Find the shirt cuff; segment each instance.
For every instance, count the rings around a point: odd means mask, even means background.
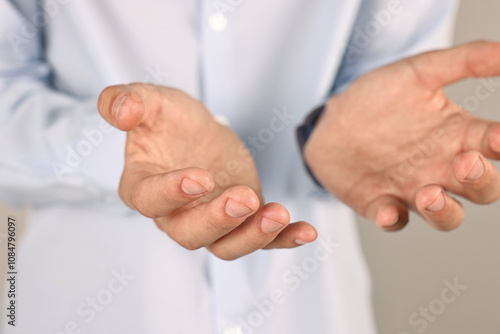
[[[314,128],[319,118],[325,109],[325,105],[321,105],[312,111],[306,118],[302,124],[296,129],[296,133],[299,146],[302,154],[302,159],[307,171],[317,186],[324,188],[315,177],[309,167],[305,161],[304,156],[304,147]]]

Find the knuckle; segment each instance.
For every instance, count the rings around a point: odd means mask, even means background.
[[[222,260],[227,261],[232,261],[237,259],[242,256],[241,255],[236,254],[224,248],[216,246],[209,246],[211,247],[207,247],[207,248],[213,255]]]
[[[162,223],[163,222],[161,222],[157,219],[153,219],[154,222],[158,229],[166,233],[167,233],[167,231]]]
[[[179,224],[172,221],[166,217],[161,217],[153,220],[159,229],[166,233],[172,240],[182,247],[186,249],[191,251],[196,250],[204,246],[201,242],[197,241],[193,236],[193,232],[188,228],[183,227]]]
[[[120,184],[118,190],[118,194],[120,198],[126,205],[130,207],[131,206],[127,199],[127,195],[125,190],[125,186],[123,182],[120,182]]]
[[[233,222],[232,224],[229,220],[212,217],[209,217],[206,221],[206,225],[210,232],[217,235],[224,235],[231,231],[234,227],[235,227]]]
[[[177,235],[174,237],[172,237],[173,240],[177,242],[180,246],[188,250],[193,251],[199,249],[203,246],[197,242],[186,236],[181,234],[182,235]]]
[[[172,209],[178,205],[174,205],[179,201],[175,194],[172,193],[173,188],[174,190],[174,185],[170,186],[171,185],[168,186],[163,188],[159,190],[159,194],[161,199],[165,204],[165,206],[172,207]]]
[[[150,218],[154,218],[148,206],[145,202],[144,200],[137,196],[133,196],[132,199],[132,203],[136,210],[142,214],[143,215]]]
[[[149,218],[156,218],[151,209],[150,206],[141,195],[141,187],[136,187],[133,191],[131,195],[131,201],[134,208],[140,213],[145,216]]]
[[[188,250],[193,251],[205,246],[202,242],[195,237],[195,233],[190,225],[182,224],[182,222],[172,222],[171,220],[170,224],[166,224],[166,231],[167,235],[179,245],[184,248]]]

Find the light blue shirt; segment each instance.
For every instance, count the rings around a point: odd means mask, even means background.
[[[138,333],[375,333],[370,304],[370,284],[353,225],[353,213],[340,203],[317,191],[304,170],[293,132],[306,114],[332,94],[342,91],[352,80],[369,70],[416,53],[446,46],[452,34],[457,1],[362,0],[273,0],[92,1],[88,0],[0,1],[0,198],[10,203],[31,206],[19,262],[22,279],[18,328],[2,327],[2,333],[56,333],[72,327],[75,333]],[[204,102],[220,121],[225,122],[241,136],[255,157],[267,201],[285,203],[295,220],[308,220],[319,229],[319,241],[296,250],[261,251],[234,262],[219,261],[204,250],[190,252],[182,249],[155,228],[152,222],[127,210],[115,194],[123,166],[125,134],[111,128],[100,117],[96,109],[97,96],[105,86],[140,81],[180,88]],[[87,298],[96,297],[99,308],[90,305]]]

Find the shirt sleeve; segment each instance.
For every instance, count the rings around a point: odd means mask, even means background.
[[[444,0],[440,1],[426,0],[364,0],[361,6],[350,37],[346,47],[343,59],[330,93],[334,94],[343,90],[357,77],[371,70],[406,57],[434,49],[439,49],[449,46],[452,40],[458,5],[458,0]]]
[[[42,12],[38,7],[39,1],[22,1],[16,2],[0,0],[0,182],[0,198],[11,204],[44,204],[52,202],[62,203],[101,200],[105,197],[109,201],[114,200],[123,164],[122,151],[103,160],[100,154],[103,146],[113,145],[124,142],[124,134],[112,128],[102,119],[97,111],[97,97],[76,97],[54,88],[51,82],[51,67],[44,57],[46,44],[43,33],[44,25]],[[104,163],[113,166],[104,168]]]
[[[450,45],[453,35],[456,15],[458,7],[458,0],[445,0],[441,1],[425,0],[416,1],[410,0],[364,0],[361,5],[345,50],[343,59],[331,89],[330,96],[343,91],[351,82],[364,73],[382,66],[413,55],[434,49],[444,48]],[[323,108],[321,107],[314,110],[297,130],[297,136],[299,145],[302,150],[311,132],[315,122]],[[307,171],[317,186],[321,186],[306,164]]]

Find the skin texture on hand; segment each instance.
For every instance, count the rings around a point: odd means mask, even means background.
[[[264,204],[259,178],[252,156],[236,134],[228,128],[217,123],[203,104],[179,90],[147,84],[133,84],[108,87],[100,94],[98,110],[110,124],[127,133],[125,164],[118,193],[126,205],[153,219],[157,226],[183,247],[192,250],[204,247],[220,258],[231,260],[263,248],[291,248],[315,240],[317,236],[316,230],[306,222],[290,223],[289,213],[282,205],[275,203]]]
[[[487,159],[499,160],[500,156],[500,124],[481,119],[467,112],[448,99],[443,90],[449,84],[469,77],[488,77],[500,75],[500,43],[476,42],[446,50],[424,53],[372,71],[354,81],[347,90],[331,98],[305,147],[305,159],[314,174],[326,189],[363,216],[373,221],[383,230],[394,231],[402,228],[408,223],[408,209],[416,211],[438,230],[451,230],[459,226],[465,217],[461,205],[449,194],[455,194],[476,203],[487,204],[496,201],[500,196],[500,182],[499,173]]]

